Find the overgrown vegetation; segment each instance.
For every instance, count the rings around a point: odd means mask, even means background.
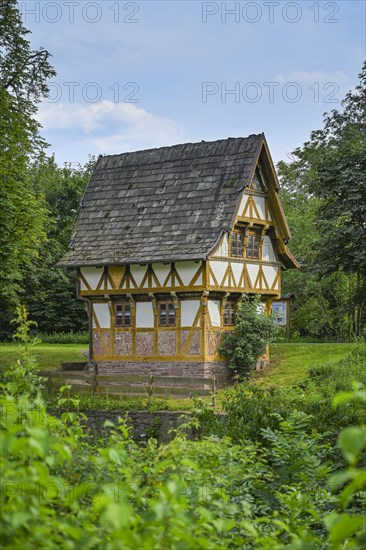
[[[89,335],[87,331],[79,332],[71,332],[73,331],[65,332],[57,332],[45,333],[37,331],[36,335],[39,340],[44,343],[51,344],[83,344],[88,345],[89,339]]]
[[[232,369],[241,377],[248,377],[255,367],[260,357],[264,355],[266,351],[266,346],[273,341],[277,332],[277,328],[271,317],[260,311],[261,305],[260,296],[252,297],[244,295],[238,303],[236,312],[235,331],[225,332],[222,335],[222,343],[220,347],[220,353],[227,358],[227,364]]]
[[[60,548],[99,550],[169,548],[183,549],[188,548],[217,549],[221,548],[335,550],[347,549],[362,550],[366,535],[363,515],[365,472],[359,465],[361,455],[366,446],[365,426],[358,425],[343,429],[337,441],[346,465],[336,472],[324,435],[312,433],[312,418],[297,410],[288,411],[286,420],[275,414],[271,427],[259,429],[262,443],[238,436],[236,443],[224,436],[190,441],[181,430],[170,444],[158,446],[154,439],[140,446],[133,442],[125,425],[110,426],[110,440],[91,443],[84,437],[77,412],[65,412],[60,419],[49,415],[41,396],[40,383],[34,371],[38,368],[26,348],[1,385],[1,443],[2,509],[0,543],[5,550]],[[332,401],[336,406],[353,408],[355,403],[366,402],[366,391],[359,384],[350,392],[342,393]],[[68,398],[65,392],[60,396],[59,405],[67,410]],[[27,336],[29,327],[23,324],[22,337]],[[72,401],[70,409],[78,405]]]
[[[156,411],[170,409],[168,402],[164,399],[156,398],[151,399],[140,397],[125,396],[121,397],[112,395],[100,394],[91,395],[88,393],[81,392],[77,394],[75,402],[77,405],[76,409],[71,402],[67,404],[72,406],[72,410],[77,410],[83,411],[92,410],[99,410],[108,411],[115,410],[120,411],[143,410]],[[47,405],[52,408],[57,406],[59,397],[55,396],[56,397],[46,397]]]
[[[220,396],[220,402],[225,416],[220,418],[208,407],[201,402],[200,407],[196,412],[206,434],[221,436],[229,436],[236,444],[249,439],[263,443],[262,430],[267,428],[276,429],[279,416],[287,421],[295,410],[312,419],[308,425],[309,433],[327,434],[327,440],[334,444],[340,430],[351,424],[364,422],[366,415],[366,406],[361,402],[354,402],[351,406],[342,403],[335,411],[332,407],[332,401],[335,393],[351,391],[356,380],[366,386],[366,344],[358,344],[350,354],[337,361],[332,361],[310,368],[300,381],[291,385],[258,385],[254,383],[238,384]]]
[[[282,186],[281,199],[292,233],[291,250],[301,264],[301,270],[285,272],[283,278],[283,292],[294,292],[295,300],[293,305],[292,328],[298,336],[327,340],[348,341],[365,334],[366,312],[366,254],[364,245],[366,238],[366,127],[364,122],[366,117],[366,63],[364,63],[357,88],[350,91],[342,102],[342,108],[325,114],[323,128],[312,132],[309,141],[295,150],[289,163],[279,162],[278,169]]]

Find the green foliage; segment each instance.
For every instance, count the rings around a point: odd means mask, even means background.
[[[291,246],[302,267],[302,273],[284,273],[284,292],[294,292],[296,296],[292,326],[301,333],[328,339],[349,340],[364,333],[366,320],[366,254],[365,250],[366,228],[364,221],[366,217],[366,132],[364,123],[366,112],[366,62],[361,71],[359,85],[347,94],[342,103],[342,111],[334,110],[324,116],[323,129],[312,132],[309,141],[292,153],[293,159],[289,164],[282,162],[278,166],[283,188],[281,197],[294,237]]]
[[[364,513],[366,502],[366,467],[359,467],[361,455],[366,450],[366,427],[363,418],[363,424],[347,427],[339,434],[338,444],[348,464],[348,469],[334,473],[329,480],[329,485],[333,491],[340,491],[338,498],[339,509],[332,512],[323,519],[329,532],[329,539],[334,549],[353,548],[360,550],[365,547],[366,539],[366,527]],[[352,392],[337,394],[333,399],[333,406],[337,408],[344,404],[349,404],[354,400],[362,400],[366,406],[366,393],[365,386],[359,383],[354,383]],[[360,506],[358,513],[351,513],[350,508],[358,499]]]
[[[261,306],[260,297],[255,297],[243,296],[237,306],[235,330],[232,332],[224,332],[220,352],[228,361],[228,366],[236,371],[240,376],[245,377],[249,375],[254,369],[258,360],[265,353],[267,344],[273,341],[277,332],[277,328],[271,317],[259,312]]]
[[[252,383],[238,384],[233,388],[229,389],[223,399],[222,406],[225,413],[225,417],[223,423],[208,411],[201,411],[199,418],[211,433],[225,434],[231,437],[236,443],[248,439],[262,441],[263,435],[262,430],[266,428],[274,429],[277,424],[277,414],[286,421],[295,409],[313,418],[309,430],[321,433],[330,432],[330,439],[334,440],[340,430],[350,424],[356,424],[362,421],[366,414],[365,407],[361,399],[355,400],[352,407],[345,403],[339,406],[337,410],[332,409],[333,396],[339,392],[350,392],[353,387],[353,381],[358,380],[366,386],[366,344],[359,344],[350,354],[339,360],[312,367],[309,371],[308,377],[289,387],[281,385],[261,387]]]
[[[2,310],[20,303],[19,297],[27,267],[38,258],[40,248],[46,236],[45,229],[47,211],[42,194],[32,187],[28,169],[31,158],[37,156],[45,145],[39,134],[39,124],[35,118],[38,102],[48,94],[47,80],[56,74],[49,62],[49,53],[45,50],[32,50],[26,37],[29,32],[23,27],[16,0],[1,1],[0,8],[0,156],[1,175],[0,198],[1,211],[0,220],[0,259],[2,271],[2,282],[0,294],[0,305]]]
[[[93,396],[88,393],[82,392],[77,394],[77,405],[76,410],[88,411],[89,410],[99,410],[108,411],[115,410],[119,411],[142,410],[156,411],[169,409],[168,404],[164,399],[155,398],[150,401],[147,399],[140,397],[125,396],[121,397],[103,394],[97,394]],[[48,405],[53,408],[58,404],[58,397],[48,397],[47,400]]]
[[[54,267],[58,260],[66,253],[87,181],[94,166],[94,158],[84,165],[58,167],[53,156],[33,164],[31,168],[31,176],[34,187],[44,195],[49,213],[47,227],[47,240],[42,249],[39,260],[29,269],[25,287],[27,304],[33,318],[37,321],[39,328],[42,332],[71,332],[86,331],[88,327],[87,315],[83,304],[76,299],[75,282],[75,271],[65,273],[60,269]]]
[[[19,356],[16,369],[12,369],[6,372],[4,378],[6,385],[6,389],[9,395],[15,396],[19,393],[27,393],[29,397],[39,399],[42,386],[40,377],[36,374],[37,366],[35,358],[30,355],[30,347],[38,343],[38,339],[31,337],[31,329],[36,323],[28,319],[28,313],[25,306],[19,306],[16,311],[17,316],[12,322],[17,325],[16,331],[14,335],[14,339],[20,341],[20,348],[18,352]]]
[[[170,444],[158,446],[154,439],[140,447],[131,440],[129,429],[122,423],[116,427],[109,422],[110,439],[93,442],[84,435],[77,410],[80,404],[68,398],[67,387],[61,393],[58,405],[64,411],[59,419],[48,414],[35,381],[29,392],[23,381],[23,373],[18,364],[13,367],[12,383],[4,381],[0,387],[1,427],[0,471],[2,479],[0,544],[5,550],[55,548],[106,550],[129,548],[219,549],[223,548],[328,550],[361,549],[365,538],[365,529],[359,506],[360,492],[364,489],[365,477],[358,465],[358,459],[366,443],[362,425],[349,428],[340,434],[339,444],[350,464],[346,470],[331,473],[327,458],[328,450],[321,437],[311,433],[312,418],[294,412],[284,419],[275,414],[272,428],[265,427],[261,432],[264,445],[246,439],[234,444],[230,439],[214,437],[191,441],[179,434]],[[358,385],[352,398],[357,401],[365,394],[363,388]],[[21,333],[28,339],[27,319],[23,316]],[[338,399],[344,407],[349,397],[343,394]],[[28,369],[28,355],[25,351],[23,367]]]
[[[89,338],[89,332],[73,332],[57,332],[47,333],[37,332],[37,336],[42,343],[53,344],[88,344]]]
[[[84,166],[70,166],[66,164],[62,167],[57,166],[54,157],[43,157],[32,163],[28,170],[30,184],[35,193],[41,196],[47,212],[44,229],[44,236],[41,249],[37,253],[37,257],[33,260],[30,254],[28,262],[20,268],[22,284],[17,294],[24,295],[23,299],[31,313],[33,319],[37,321],[40,331],[45,333],[60,332],[73,332],[86,331],[88,327],[87,315],[82,303],[76,299],[75,282],[75,272],[66,272],[54,266],[67,250],[68,245],[74,227],[82,196],[94,165],[94,159],[90,159]],[[0,337],[2,341],[11,338],[12,330],[10,323],[11,315],[9,311],[9,306],[0,323]]]

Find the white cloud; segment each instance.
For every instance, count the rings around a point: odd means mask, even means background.
[[[181,138],[181,132],[177,123],[169,118],[157,116],[133,104],[127,103],[115,103],[107,100],[91,104],[63,103],[46,103],[41,104],[37,118],[43,127],[43,133],[52,146],[55,141],[59,142],[61,135],[70,152],[87,148],[90,154],[113,154],[129,150],[166,145],[179,142]]]

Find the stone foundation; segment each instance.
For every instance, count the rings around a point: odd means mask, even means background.
[[[143,362],[98,361],[97,366],[97,374],[102,375],[127,374],[140,375],[176,376],[187,377],[202,377],[209,378],[216,377],[220,384],[230,381],[233,372],[227,366],[225,362],[181,362],[177,361],[173,362],[153,362],[149,361]],[[90,374],[94,373],[94,369],[91,365]]]

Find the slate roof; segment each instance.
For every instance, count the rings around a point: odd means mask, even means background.
[[[71,267],[206,259],[224,231],[229,231],[243,187],[248,185],[264,140],[263,133],[242,138],[232,138],[210,142],[191,143],[100,157],[86,189],[69,252],[57,263],[58,267]]]

